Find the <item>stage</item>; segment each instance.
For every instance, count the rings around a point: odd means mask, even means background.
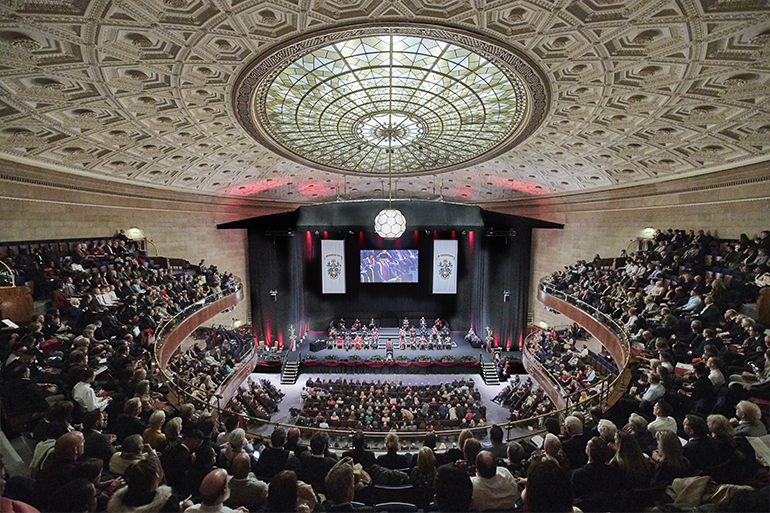
[[[399,349],[398,330],[385,328],[380,330],[379,347],[375,349],[347,350],[335,347],[328,349],[325,342],[328,337],[326,332],[309,332],[294,350],[284,355],[289,362],[299,361],[299,374],[312,373],[365,374],[481,374],[481,362],[493,362],[493,355],[484,348],[474,348],[465,339],[466,332],[451,332],[452,349]],[[279,372],[283,358],[275,359],[260,359],[254,372]],[[501,357],[515,357],[512,373],[522,374],[526,372],[521,364],[521,353],[517,347],[515,351],[501,351]],[[389,338],[393,343],[393,361],[387,360],[387,345]]]

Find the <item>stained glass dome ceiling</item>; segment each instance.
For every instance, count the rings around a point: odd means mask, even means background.
[[[545,87],[537,74],[513,52],[480,41],[468,35],[445,30],[381,28],[371,34],[350,38],[344,33],[319,38],[319,43],[299,56],[286,47],[260,60],[245,73],[236,97],[237,109],[246,128],[258,140],[275,151],[304,164],[345,173],[384,175],[390,171],[394,174],[416,175],[453,169],[488,159],[514,146],[536,127],[545,109]],[[294,56],[277,65],[275,56],[288,55]],[[269,71],[266,63],[274,64]]]

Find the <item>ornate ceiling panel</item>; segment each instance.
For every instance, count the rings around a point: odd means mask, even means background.
[[[380,163],[358,168],[314,161],[257,141],[240,123],[234,100],[238,79],[272,51],[343,28],[352,34],[376,24],[421,27],[426,30],[463,32],[520,55],[539,69],[550,94],[541,122],[523,139],[448,168],[405,170],[393,179],[394,196],[481,202],[621,185],[737,166],[770,158],[770,0],[549,0],[510,1],[496,0],[0,0],[0,157],[76,173],[179,190],[299,202],[386,197],[388,185]],[[357,119],[359,132],[373,134],[382,118]],[[426,121],[404,119],[413,134],[431,133]],[[314,47],[283,57],[292,62],[304,59]],[[466,147],[447,147],[446,152],[464,152]]]

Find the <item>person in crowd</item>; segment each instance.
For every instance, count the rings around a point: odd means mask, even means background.
[[[249,513],[249,509],[242,507],[233,510],[223,504],[228,497],[228,476],[226,471],[222,469],[217,469],[210,472],[203,480],[200,486],[201,503],[190,506],[185,511],[191,513],[237,513],[235,512]]]
[[[684,452],[678,436],[674,432],[667,430],[662,430],[657,433],[657,448],[652,454],[652,460],[654,463],[654,472],[653,483],[657,485],[668,484],[670,485],[674,479],[687,477],[691,475],[690,464],[688,459],[684,456]]]
[[[386,453],[377,457],[377,464],[389,469],[393,469],[395,470],[409,468],[409,462],[405,456],[398,453],[400,449],[400,441],[398,436],[395,431],[391,431],[386,437],[385,442]]]
[[[185,471],[190,468],[193,462],[193,455],[202,442],[204,437],[202,432],[193,426],[183,432],[183,439],[170,445],[161,456],[160,460],[169,485],[176,491],[181,494],[185,489],[186,485],[184,479]]]
[[[83,422],[84,450],[82,458],[98,458],[104,462],[106,468],[115,452],[114,436],[102,433],[106,426],[106,420],[104,415],[100,410],[95,410],[83,415]]]
[[[522,511],[529,512],[560,512],[565,513],[573,511],[573,495],[568,473],[554,461],[546,459],[542,461],[534,462],[528,471],[526,486],[522,493],[523,506]]]
[[[295,471],[283,470],[274,475],[269,484],[268,489],[266,511],[279,513],[288,512],[298,512],[307,513],[312,510],[306,504],[298,502],[298,480]]]
[[[634,436],[624,431],[618,431],[616,434],[615,446],[616,450],[615,456],[611,459],[611,464],[617,467],[622,474],[624,487],[628,489],[648,487],[651,483],[653,470],[649,461],[641,450]]]
[[[617,466],[608,464],[613,455],[613,451],[606,441],[600,437],[596,436],[590,439],[586,445],[587,463],[581,467],[575,469],[571,475],[572,490],[576,498],[590,496],[595,497],[609,495],[620,489],[623,483],[623,476]]]
[[[121,446],[121,450],[113,454],[109,461],[109,470],[111,474],[120,476],[124,474],[126,469],[140,460],[154,455],[154,452],[150,453],[151,448],[143,442],[141,435],[135,434],[125,438]]]
[[[687,414],[682,425],[685,433],[689,438],[688,442],[684,445],[683,450],[684,455],[690,463],[693,472],[697,473],[713,467],[720,463],[717,443],[711,436],[706,420],[694,414]]]
[[[224,502],[227,506],[233,508],[244,507],[252,511],[258,510],[264,502],[267,496],[268,490],[268,484],[256,478],[254,474],[250,471],[252,458],[247,453],[243,452],[236,455],[233,459],[229,470],[233,474],[228,483],[230,494],[229,498]]]
[[[143,432],[142,437],[145,443],[149,444],[153,450],[162,452],[166,448],[167,444],[166,437],[162,430],[166,417],[165,411],[161,410],[155,410],[150,416],[147,429]]]
[[[465,471],[452,463],[448,463],[437,468],[436,483],[436,492],[434,500],[436,506],[440,512],[466,512],[471,511],[473,496],[473,484],[471,479]]]
[[[494,454],[488,451],[480,451],[476,458],[476,476],[471,477],[473,488],[473,502],[475,511],[498,510],[511,510],[520,498],[517,484],[512,474],[503,466],[498,466]]]
[[[760,408],[755,403],[745,400],[741,400],[736,406],[736,415],[731,422],[735,428],[735,437],[743,436],[760,437],[768,434],[767,428],[763,422]]]
[[[270,438],[271,444],[262,451],[257,462],[254,466],[254,471],[257,477],[264,480],[269,480],[280,471],[285,470],[293,470],[299,473],[299,460],[288,450],[284,448],[286,437],[286,432],[283,428],[277,427],[273,430]]]
[[[360,464],[364,470],[368,468],[375,463],[376,459],[375,455],[373,452],[366,449],[366,441],[365,436],[362,430],[358,430],[353,434],[352,441],[352,450],[343,453],[343,457],[351,457],[355,463]]]
[[[410,474],[410,481],[414,489],[414,496],[419,499],[415,502],[419,502],[418,506],[426,508],[435,493],[435,487],[437,471],[434,451],[430,447],[424,446],[417,452],[417,462]]]
[[[47,462],[38,473],[35,479],[35,497],[37,501],[36,505],[41,512],[54,512],[58,510],[57,504],[61,497],[61,489],[74,479],[73,473],[78,461],[84,450],[84,438],[82,433],[78,431],[72,431],[59,436],[56,440],[54,448],[52,461]]]
[[[311,485],[316,492],[323,492],[324,488],[324,479],[331,468],[335,465],[336,461],[332,458],[326,455],[328,447],[328,437],[326,433],[318,432],[312,436],[310,443],[310,450],[302,453],[299,459],[299,471],[298,476],[302,481]]]

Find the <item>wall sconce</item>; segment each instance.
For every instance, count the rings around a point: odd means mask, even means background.
[[[503,298],[504,302],[509,302],[510,298],[510,291],[504,291],[503,294]]]
[[[274,301],[277,301],[277,297],[278,291],[274,289],[273,290],[269,290],[271,291],[269,292],[272,297]]]

